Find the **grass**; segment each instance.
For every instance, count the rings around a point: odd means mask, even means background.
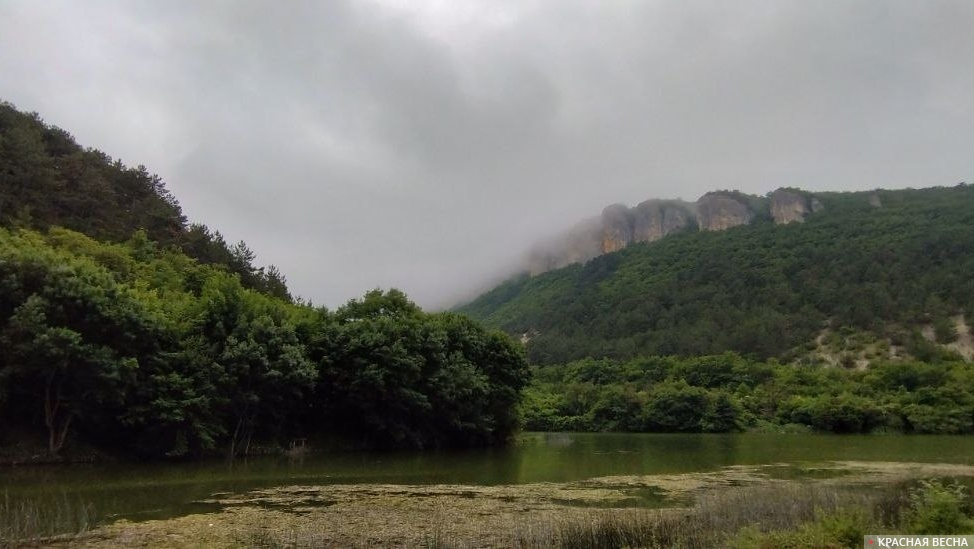
[[[93,506],[80,500],[72,500],[66,493],[41,497],[23,498],[15,497],[5,492],[0,500],[0,548],[36,545],[57,536],[74,535],[86,531],[94,525],[95,519]]]
[[[908,532],[916,517],[923,515],[930,522],[946,517],[970,520],[956,514],[962,499],[948,497],[945,509],[933,509],[924,501],[943,502],[945,494],[958,494],[957,484],[920,484],[903,482],[863,491],[852,487],[788,482],[775,482],[763,485],[729,488],[702,493],[693,507],[682,509],[643,509],[607,510],[565,519],[545,519],[511,525],[510,531],[492,535],[500,547],[583,549],[635,547],[671,547],[675,548],[734,547],[745,549],[769,547],[834,547],[861,546],[862,535],[889,531]],[[329,538],[326,527],[310,526],[280,532],[260,531],[236,537],[239,547],[286,548],[325,547]],[[433,534],[425,537],[419,547],[432,549],[469,547],[469,542]],[[359,547],[381,546],[364,539]]]
[[[577,549],[644,547],[694,548],[701,547],[733,547],[742,549],[777,548],[832,548],[861,546],[864,535],[883,533],[948,534],[974,533],[974,521],[966,487],[955,481],[934,480],[898,483],[865,491],[844,487],[786,483],[740,488],[706,494],[685,515],[659,512],[648,516],[606,514],[588,522],[566,522],[547,528],[534,528],[534,535],[520,536],[514,545],[525,548],[550,547]]]
[[[555,524],[548,528],[534,528],[534,535],[521,535],[514,544],[521,547],[557,547],[568,549],[623,547],[724,547],[741,530],[749,525],[760,524],[763,530],[792,529],[816,517],[816,513],[831,512],[844,507],[864,504],[864,498],[838,488],[791,483],[774,483],[769,485],[730,488],[701,495],[694,506],[682,512],[657,511],[652,513],[630,514],[621,515],[608,513],[586,522],[573,521]]]

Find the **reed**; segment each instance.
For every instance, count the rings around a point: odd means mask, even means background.
[[[72,498],[66,493],[32,497],[17,497],[5,491],[0,501],[0,548],[39,544],[55,537],[75,535],[89,530],[95,523],[94,506],[79,499]]]
[[[900,483],[864,491],[848,487],[787,483],[734,488],[701,494],[693,507],[682,512],[675,510],[645,511],[641,513],[622,513],[608,512],[585,519],[546,524],[529,525],[521,531],[511,545],[523,548],[557,547],[565,549],[585,549],[631,547],[664,547],[669,548],[803,546],[833,543],[861,542],[862,535],[881,531],[885,528],[905,528],[904,518],[914,511],[910,506],[911,483]]]

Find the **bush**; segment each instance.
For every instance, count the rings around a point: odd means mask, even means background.
[[[943,344],[947,344],[955,342],[958,338],[958,334],[956,328],[950,318],[941,315],[934,320],[934,334],[937,342]]]
[[[739,531],[733,540],[731,546],[738,549],[790,548],[801,549],[812,547],[828,549],[860,546],[864,535],[876,529],[876,524],[860,509],[845,509],[830,513],[818,513],[815,521],[802,524],[797,530],[781,530],[763,533],[757,527],[746,527]]]
[[[700,432],[702,428],[701,421],[708,407],[707,390],[697,387],[692,387],[682,380],[673,382],[669,381],[658,385],[650,396],[650,401],[643,411],[642,423],[647,430],[659,432]]]
[[[911,509],[907,516],[907,523],[911,533],[926,535],[934,535],[970,533],[974,532],[974,521],[965,514],[965,506],[967,495],[965,487],[954,482],[944,483],[937,480],[925,480],[920,482],[920,486],[910,492]]]

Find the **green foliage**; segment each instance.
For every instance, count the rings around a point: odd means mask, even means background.
[[[944,344],[952,343],[958,339],[957,331],[951,319],[945,316],[938,316],[934,321],[934,334],[937,342]]]
[[[525,392],[522,410],[526,428],[536,430],[638,431],[659,432],[727,432],[745,429],[774,432],[810,429],[836,433],[865,433],[881,430],[915,433],[974,434],[974,365],[962,362],[927,364],[916,362],[877,363],[866,370],[795,366],[753,361],[730,352],[720,355],[691,358],[645,357],[628,361],[587,359],[563,365],[534,366],[534,379]]]
[[[936,480],[925,480],[910,493],[911,509],[907,516],[907,521],[911,533],[923,535],[965,534],[974,532],[974,521],[969,516],[967,489],[962,485],[950,482],[946,483]]]
[[[225,448],[232,454],[247,454],[252,440],[274,443],[321,434],[342,434],[358,444],[388,447],[456,446],[505,442],[517,425],[516,406],[529,374],[521,348],[500,332],[488,332],[467,318],[452,313],[426,314],[397,290],[370,293],[333,313],[290,303],[243,287],[238,276],[192,259],[173,249],[161,249],[141,231],[123,243],[105,244],[65,229],[53,228],[45,235],[27,230],[0,230],[0,428],[43,429],[48,433],[50,452],[55,454],[75,436],[142,456],[195,456]]]
[[[869,206],[869,193],[816,193],[825,208],[802,223],[779,226],[762,222],[721,232],[695,232],[672,235],[655,242],[632,245],[621,251],[534,277],[518,276],[457,310],[511,334],[530,334],[527,350],[530,361],[537,364],[566,363],[586,357],[621,359],[658,355],[701,356],[731,350],[757,359],[786,358],[816,337],[828,322],[834,334],[848,328],[885,339],[904,326],[917,329],[933,321],[938,341],[947,342],[956,336],[948,318],[974,308],[974,288],[969,279],[974,267],[974,186],[962,185],[954,187],[879,192],[883,208]],[[911,355],[922,361],[948,361],[956,359],[918,335],[905,342]]]
[[[142,251],[151,255],[157,247],[175,247],[202,263],[216,265],[238,275],[244,286],[286,300],[291,300],[284,277],[276,267],[260,268],[254,266],[255,254],[242,242],[229,246],[219,232],[212,232],[203,224],[188,224],[177,201],[160,178],[142,166],[131,168],[97,150],[81,148],[67,131],[44,123],[36,113],[21,113],[11,104],[0,101],[0,226],[32,228],[43,231],[57,226],[80,232],[97,241],[126,242],[135,231],[145,246]]]
[[[650,401],[644,412],[644,424],[648,431],[669,432],[698,432],[702,430],[701,422],[707,407],[707,391],[703,388],[691,386],[682,380],[663,382],[655,387]]]
[[[522,349],[502,333],[487,331],[468,319],[454,314],[426,315],[400,291],[372,292],[332,313],[293,304],[283,274],[275,267],[254,267],[255,253],[242,241],[230,246],[221,234],[201,224],[189,224],[161,179],[141,166],[132,169],[96,150],[82,149],[67,132],[46,124],[35,114],[23,114],[6,102],[0,107],[0,429],[47,429],[51,454],[57,454],[73,435],[141,456],[195,456],[225,447],[231,455],[248,453],[252,439],[273,443],[318,434],[343,435],[360,444],[389,447],[504,443],[519,423],[515,408],[529,376]]]
[[[867,534],[876,532],[880,527],[863,509],[844,508],[835,511],[817,513],[816,520],[804,523],[794,530],[777,530],[769,532],[762,532],[756,527],[745,527],[736,534],[729,546],[738,549],[785,548],[802,549],[811,548],[836,549],[861,546],[863,538]]]
[[[730,540],[729,546],[742,549],[772,547],[800,548],[811,547],[834,548],[861,546],[865,535],[892,532],[901,535],[945,535],[974,533],[974,520],[971,516],[966,488],[954,481],[945,482],[937,479],[920,480],[917,487],[910,489],[906,498],[895,492],[891,494],[892,499],[875,501],[872,505],[860,505],[817,510],[814,520],[806,521],[792,529],[776,529],[765,531],[753,526],[740,529]]]
[[[522,353],[506,336],[486,331],[468,319],[451,313],[426,315],[396,289],[385,293],[374,291],[338,310],[325,338],[316,342],[312,354],[320,363],[318,414],[331,419],[349,433],[368,433],[370,445],[420,447],[503,442],[516,427],[517,419],[513,411],[529,373]]]

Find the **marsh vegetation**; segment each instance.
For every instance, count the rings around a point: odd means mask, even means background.
[[[74,545],[109,547],[120,545],[314,547],[378,546],[501,547],[571,546],[576,540],[617,539],[672,539],[691,547],[705,536],[779,536],[816,522],[827,513],[864,512],[869,520],[892,524],[903,517],[886,509],[895,503],[905,510],[919,479],[966,479],[974,476],[974,441],[964,437],[857,436],[744,434],[737,435],[536,433],[524,435],[513,448],[438,452],[377,452],[309,453],[302,462],[269,456],[236,463],[128,464],[11,468],[0,472],[0,483],[6,487],[5,525],[20,525],[4,534],[7,540],[71,540]],[[740,531],[753,520],[762,530]]]
[[[73,542],[85,547],[108,547],[113,545],[256,547],[544,547],[585,548],[620,547],[856,547],[863,535],[886,533],[974,533],[968,488],[974,483],[974,468],[967,466],[844,462],[817,465],[836,474],[830,478],[781,480],[765,467],[732,467],[709,473],[607,477],[572,483],[544,483],[487,487],[467,485],[380,485],[297,486],[222,495],[215,499],[221,510],[160,521],[135,522],[121,521],[76,538]],[[634,490],[652,488],[666,497],[649,507],[630,498]]]

